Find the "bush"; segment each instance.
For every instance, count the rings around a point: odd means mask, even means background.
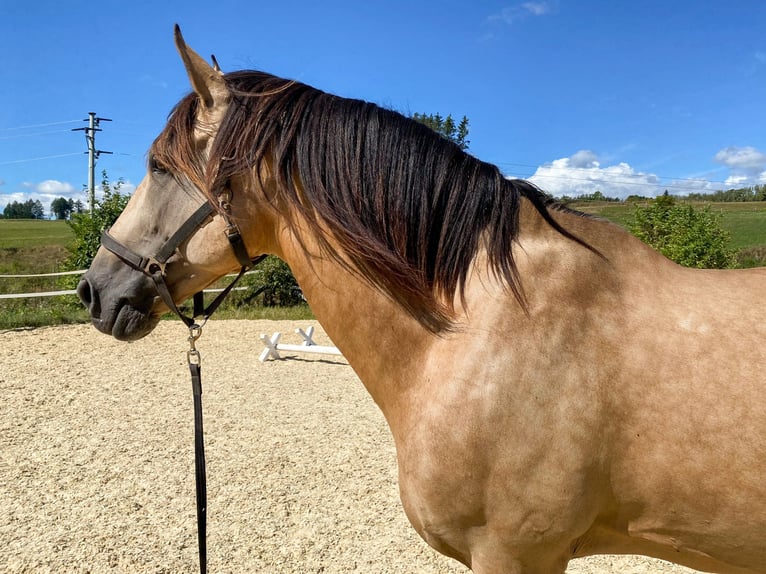
[[[262,296],[262,305],[266,307],[272,307],[276,306],[287,307],[304,304],[305,300],[299,287],[288,265],[275,256],[269,256],[255,268],[256,272],[249,277],[248,286],[252,287],[252,294],[242,300],[244,304],[252,303],[258,296]]]
[[[131,196],[122,194],[118,191],[123,183],[121,179],[112,187],[109,181],[106,171],[103,171],[102,178],[103,199],[96,201],[92,211],[72,214],[69,224],[75,236],[74,242],[71,248],[71,254],[65,263],[65,268],[73,270],[78,269],[85,269],[89,267],[100,245],[102,232],[110,227],[120,215]]]
[[[677,204],[674,198],[666,193],[654,199],[649,206],[636,208],[630,231],[639,238],[653,247],[672,260],[686,267],[705,268],[730,268],[736,265],[735,250],[730,247],[730,235],[720,226],[720,216],[712,213],[709,205],[702,209],[696,209],[690,204]]]

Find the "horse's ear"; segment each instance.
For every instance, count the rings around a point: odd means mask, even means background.
[[[219,64],[214,54],[211,54],[211,59],[213,63],[213,67],[215,71],[222,74],[223,73]]]
[[[174,35],[176,47],[184,63],[193,89],[198,95],[205,111],[213,111],[217,104],[223,104],[228,97],[228,93],[222,72],[218,69],[212,67],[200,56],[193,50],[187,46],[180,31],[180,27],[176,23]]]

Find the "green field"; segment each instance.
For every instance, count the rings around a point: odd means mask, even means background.
[[[766,202],[755,202],[751,205],[747,203],[733,204],[722,204],[719,206],[711,203],[711,211],[722,213],[721,226],[731,234],[733,247],[740,249],[751,247],[761,247],[766,246]]]
[[[64,220],[49,221],[45,220],[26,220],[0,219],[0,249],[14,249],[55,245],[66,247],[74,238],[71,229]]]
[[[710,206],[713,213],[721,213],[721,226],[730,233],[732,245],[735,249],[756,248],[766,248],[766,202],[708,203],[693,202],[696,207]],[[632,204],[608,202],[575,202],[568,205],[578,210],[605,218],[625,228],[629,226],[636,208],[636,204]]]

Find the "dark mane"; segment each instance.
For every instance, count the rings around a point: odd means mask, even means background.
[[[224,76],[233,96],[217,133],[209,160],[205,166],[191,143],[198,98],[192,93],[177,104],[165,129],[153,145],[152,152],[164,165],[185,176],[213,197],[235,176],[259,177],[265,161],[278,187],[281,200],[299,210],[314,230],[325,252],[384,291],[431,331],[450,328],[453,298],[462,294],[473,259],[481,246],[487,250],[491,271],[505,282],[523,306],[524,298],[511,248],[518,235],[520,197],[528,197],[547,222],[563,234],[581,243],[553,220],[547,210],[551,199],[526,181],[506,179],[495,166],[479,161],[423,125],[371,103],[334,96],[300,83],[288,81],[261,72],[239,71]]]

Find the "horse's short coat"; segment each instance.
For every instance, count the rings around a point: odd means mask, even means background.
[[[559,208],[529,183],[505,180],[498,172],[413,122],[371,104],[336,97],[256,71],[222,75],[189,49],[177,32],[177,43],[195,91],[181,102],[151,149],[150,170],[111,233],[136,251],[150,253],[200,204],[227,190],[251,256],[272,252],[288,262],[315,314],[381,408],[394,435],[399,465],[401,498],[411,523],[429,544],[482,574],[563,573],[570,558],[598,553],[643,553],[702,570],[733,573],[766,572],[766,314],[763,303],[766,269],[730,271],[689,270],[677,266],[614,225]],[[165,309],[148,278],[102,249],[79,287],[98,328],[125,340],[147,335]],[[168,283],[178,302],[238,266],[222,235],[222,217],[215,217],[190,238],[168,264]]]

